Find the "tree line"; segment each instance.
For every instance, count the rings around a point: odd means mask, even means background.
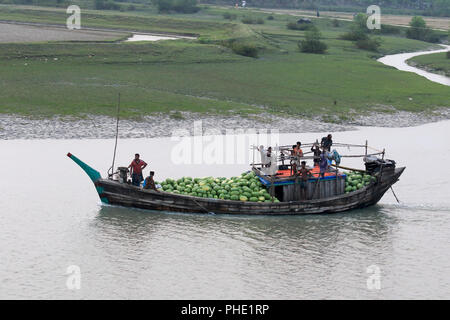
[[[388,13],[409,14],[416,14],[434,16],[450,16],[450,0],[365,0],[246,0],[247,7],[284,8],[318,10],[341,11],[348,11],[353,12],[362,10],[373,4],[380,6],[382,12]],[[240,0],[203,0],[202,3],[233,5],[243,2]]]
[[[382,13],[390,13],[435,16],[450,16],[450,0],[346,0],[246,0],[247,7],[283,8],[336,11],[359,12],[364,11],[370,5],[375,4],[380,6]],[[243,0],[0,0],[0,4],[19,4],[51,6],[66,6],[72,4],[81,4],[85,7],[107,10],[133,10],[141,8],[141,5],[149,6],[154,4],[161,11],[170,12],[170,11],[187,13],[194,12],[199,10],[198,4],[217,4],[234,6],[236,4],[241,4]]]

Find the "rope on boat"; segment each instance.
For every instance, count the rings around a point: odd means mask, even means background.
[[[397,202],[400,204],[400,202],[395,193],[391,184],[390,188]]]
[[[215,214],[214,212],[210,211],[208,211],[205,207],[201,205],[194,199],[191,200],[195,203],[207,213],[210,214]]]
[[[368,146],[368,149],[370,149],[377,152],[382,153],[384,152],[381,150],[379,150],[375,148]]]

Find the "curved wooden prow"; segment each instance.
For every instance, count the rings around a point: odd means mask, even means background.
[[[87,174],[94,184],[101,200],[102,202],[107,203],[109,203],[108,202],[107,198],[103,197],[102,196],[102,195],[104,191],[102,187],[98,186],[96,182],[101,179],[101,175],[99,172],[88,165],[69,152],[69,153],[66,155],[82,168],[85,173]]]
[[[81,167],[90,178],[93,182],[96,182],[99,178],[100,180],[101,176],[100,173],[82,161],[75,156],[70,153],[69,153],[66,155],[70,158]]]

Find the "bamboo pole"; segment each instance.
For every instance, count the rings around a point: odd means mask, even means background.
[[[330,165],[337,168],[339,168],[347,170],[356,171],[364,173],[366,173],[366,170],[351,168],[342,166],[338,166],[333,164]]]
[[[252,167],[254,167],[255,159],[255,147],[254,144],[252,150],[253,148],[253,156]]]
[[[341,158],[349,158],[364,157],[370,156],[384,154],[381,152],[379,153],[375,153],[363,155],[341,155]]]

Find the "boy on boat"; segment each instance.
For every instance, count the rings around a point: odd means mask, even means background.
[[[130,170],[131,168],[130,173],[132,180],[132,185],[137,186],[141,185],[140,184],[144,179],[142,173],[142,171],[147,165],[146,161],[140,160],[140,155],[136,153],[135,158],[132,162],[128,167]]]
[[[303,152],[301,148],[301,142],[298,141],[296,144],[296,149],[295,147],[296,153],[296,155],[299,157],[303,157]]]
[[[154,171],[150,171],[150,175],[145,179],[143,189],[150,189],[159,192],[159,190],[157,190],[154,180]]]
[[[306,199],[307,182],[308,180],[312,175],[312,174],[310,170],[306,168],[306,161],[302,161],[301,163],[301,167],[299,171],[300,181],[300,195],[301,199]]]
[[[290,159],[291,171],[291,175],[295,175],[297,172],[297,171],[299,164],[297,154],[297,145],[293,145],[292,147]]]
[[[317,141],[316,141],[311,148],[312,153],[313,151],[314,157],[314,166],[319,166],[320,160],[321,151],[319,145]]]

